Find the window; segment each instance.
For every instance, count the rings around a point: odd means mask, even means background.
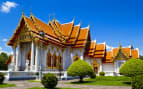
[[[47,67],[52,67],[51,60],[51,54],[52,53],[48,52],[47,57]]]
[[[62,58],[59,54],[58,58],[58,62],[61,69],[62,67]]]
[[[53,67],[57,67],[57,57],[55,53],[54,52],[53,59]]]

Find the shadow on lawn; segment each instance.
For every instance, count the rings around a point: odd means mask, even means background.
[[[131,85],[131,82],[123,82],[124,84]]]
[[[89,83],[96,82],[94,81],[85,81],[81,82],[77,81],[75,82],[71,82],[71,84],[80,84]]]

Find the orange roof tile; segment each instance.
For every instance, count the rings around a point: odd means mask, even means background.
[[[30,28],[30,30],[32,30],[36,32],[37,32],[37,30],[34,24],[29,18],[25,17],[27,24]]]
[[[72,31],[71,34],[70,39],[69,37],[68,43],[73,44],[74,44],[77,38],[79,32],[80,26],[74,26]]]
[[[33,19],[33,20],[38,27],[40,31],[42,30],[47,34],[56,38],[56,36],[53,31],[51,27],[43,22],[37,18],[33,16],[32,15]]]
[[[110,51],[106,52],[106,59],[112,59],[112,53],[113,52]]]
[[[131,49],[129,48],[122,48],[122,50],[128,57],[132,54],[130,54]],[[114,48],[113,51],[113,56],[116,56],[117,52],[118,52],[119,48]]]
[[[66,36],[70,36],[73,26],[73,22],[65,24],[63,24],[59,25],[60,31]]]
[[[105,50],[105,44],[97,44],[95,50]]]
[[[132,57],[135,58],[139,58],[138,55],[138,50],[134,49],[132,49]]]
[[[95,55],[102,54],[104,54],[105,51],[95,51]]]
[[[117,56],[116,55],[118,51],[118,48],[115,48],[111,51],[113,51],[113,56]]]
[[[87,40],[89,29],[87,28],[83,28],[85,29],[81,29],[79,33],[78,37],[74,46],[72,47],[77,47],[85,46]],[[81,46],[79,46],[79,45],[80,45]]]
[[[130,56],[131,54],[131,49],[129,48],[122,48],[123,52],[126,53],[127,56]]]
[[[94,55],[94,58],[104,58],[104,55]]]

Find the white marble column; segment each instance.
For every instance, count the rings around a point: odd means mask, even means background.
[[[13,53],[13,57],[12,62],[10,66],[12,68],[8,69],[14,71],[15,69],[15,64],[16,52],[16,47],[12,47]]]
[[[18,45],[17,48],[18,52],[16,60],[16,69],[14,70],[18,71],[19,70],[19,66],[20,56],[20,45]]]
[[[39,49],[37,45],[36,48],[36,52],[35,65],[35,71],[37,72],[38,71],[39,63]]]
[[[34,51],[35,46],[34,42],[32,42],[31,47],[31,64],[30,65],[31,71],[33,71],[34,63],[34,55],[35,57],[34,53],[35,49]]]
[[[16,47],[12,47],[13,51],[13,58],[12,62],[15,66],[15,62],[16,54]]]

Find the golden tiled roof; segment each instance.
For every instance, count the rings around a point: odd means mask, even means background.
[[[129,58],[131,54],[131,49],[129,48],[122,48],[122,50]],[[118,52],[119,48],[114,48],[113,51],[113,56],[116,56],[117,52]]]
[[[139,58],[138,54],[139,56],[138,51],[139,50],[134,49],[132,49],[132,58]]]
[[[106,56],[104,60],[102,61],[105,63],[112,63],[113,62],[112,51],[108,51],[107,53],[106,51]]]
[[[105,50],[105,44],[97,44],[95,50]]]
[[[80,30],[76,41],[74,46],[72,47],[84,47],[86,43],[88,36],[89,28],[85,28]]]
[[[22,25],[26,24],[26,25],[29,29],[29,31],[33,32],[38,39],[39,37],[39,40],[42,40],[42,39],[39,34],[39,32],[43,30],[46,36],[45,36],[43,40],[48,40],[46,41],[49,42],[55,43],[61,45],[72,45],[72,47],[83,47],[87,44],[86,43],[89,33],[89,28],[87,28],[81,29],[79,25],[78,26],[74,26],[74,22],[67,23],[65,24],[61,24],[54,19],[52,23],[51,19],[48,24],[45,23],[37,18],[32,14],[31,14],[30,18],[29,18],[24,15],[23,15],[19,24],[12,37],[8,43],[8,45],[11,45],[11,47],[17,38],[19,33],[22,26]]]
[[[74,44],[75,43],[79,33],[80,27],[81,26],[74,26],[69,39],[68,42],[68,44]]]

